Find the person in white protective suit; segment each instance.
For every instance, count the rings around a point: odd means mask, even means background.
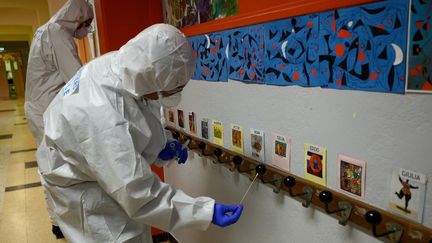
[[[37,144],[40,144],[43,134],[43,113],[58,92],[72,77],[82,65],[78,55],[78,50],[73,37],[81,39],[87,36],[88,29],[93,19],[93,10],[86,0],[68,0],[62,7],[47,23],[38,28],[34,35],[29,54],[26,80],[25,103],[25,111],[29,126],[36,140]]]
[[[52,196],[59,224],[67,240],[74,242],[151,242],[150,225],[169,232],[186,227],[205,230],[211,222],[222,227],[235,223],[239,218],[243,209],[242,205],[229,206],[215,203],[213,199],[206,197],[193,198],[163,182],[151,170],[151,164],[161,165],[177,158],[181,164],[187,160],[187,150],[177,141],[167,137],[163,113],[164,107],[179,104],[180,93],[194,72],[195,64],[192,48],[183,34],[172,26],[164,24],[156,24],[144,30],[117,51],[106,54],[84,65],[54,99],[44,114],[45,134],[37,153],[43,185]]]
[[[28,65],[26,79],[25,103],[24,107],[28,124],[36,141],[38,146],[42,139],[44,129],[43,124],[43,113],[57,93],[63,87],[82,65],[80,60],[74,38],[84,38],[87,34],[87,29],[90,25],[93,19],[93,10],[86,0],[69,0],[64,5],[47,23],[38,28],[34,35],[29,54]],[[52,230],[57,238],[63,238],[54,216],[50,199],[46,196],[47,207],[51,222],[53,226]]]

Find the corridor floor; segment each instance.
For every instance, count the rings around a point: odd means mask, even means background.
[[[54,235],[51,232],[51,226],[45,204],[43,192],[37,170],[37,166],[35,156],[36,146],[26,120],[23,108],[23,100],[0,100],[0,242],[5,243],[14,243],[29,242],[33,243],[66,242],[65,240],[56,240]]]

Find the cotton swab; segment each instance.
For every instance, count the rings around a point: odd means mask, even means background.
[[[257,172],[254,178],[250,184],[247,190],[244,194],[238,205],[241,205],[243,201],[248,193],[252,186],[259,174]]]

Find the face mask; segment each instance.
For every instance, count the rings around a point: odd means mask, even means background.
[[[88,33],[87,28],[88,27],[82,27],[78,29],[77,29],[74,34],[74,37],[80,39],[81,39],[87,36]]]
[[[179,92],[180,93],[176,93],[167,97],[162,97],[161,103],[163,107],[169,108],[173,107],[178,106],[181,100],[181,93]]]
[[[159,91],[158,93],[158,101],[160,105],[160,121],[163,127],[166,127],[167,124],[165,116],[165,112],[164,107],[162,103],[163,96],[162,95]]]

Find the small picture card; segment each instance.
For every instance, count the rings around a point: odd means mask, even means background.
[[[179,127],[184,128],[184,114],[182,110],[177,110],[178,114],[178,123]]]
[[[213,139],[213,142],[218,145],[223,146],[224,146],[223,129],[223,123],[220,121],[216,120],[212,120]]]
[[[174,108],[170,108],[169,110],[168,108],[168,117],[167,122],[168,120],[168,125],[172,127],[175,127],[175,116],[174,114],[175,110]]]
[[[189,112],[189,130],[192,134],[196,135],[197,133],[196,119],[195,114],[194,112]]]
[[[291,141],[288,137],[272,133],[272,138],[273,149],[272,154],[272,163],[277,166],[287,171],[291,170],[290,169],[290,159],[291,145]]]
[[[304,168],[305,178],[321,185],[326,186],[326,147],[321,147],[314,145],[308,144],[304,144]]]
[[[339,189],[343,191],[347,192],[356,196],[364,198],[365,192],[365,185],[366,163],[360,160],[354,159],[344,155],[338,155],[338,175]]]
[[[231,143],[233,151],[242,154],[244,153],[243,138],[243,129],[241,126],[233,124],[231,124]]]
[[[393,170],[392,176],[389,202],[389,206],[390,210],[409,219],[422,223],[424,206],[425,201],[426,187],[426,182],[427,180],[425,175],[420,173],[404,169]]]
[[[201,121],[201,134],[202,138],[207,139],[208,141],[209,137],[209,131],[208,120],[207,118],[203,118]]]
[[[259,130],[251,129],[250,128],[251,142],[251,157],[256,160],[262,162],[266,161],[265,160],[264,137],[264,132]]]

